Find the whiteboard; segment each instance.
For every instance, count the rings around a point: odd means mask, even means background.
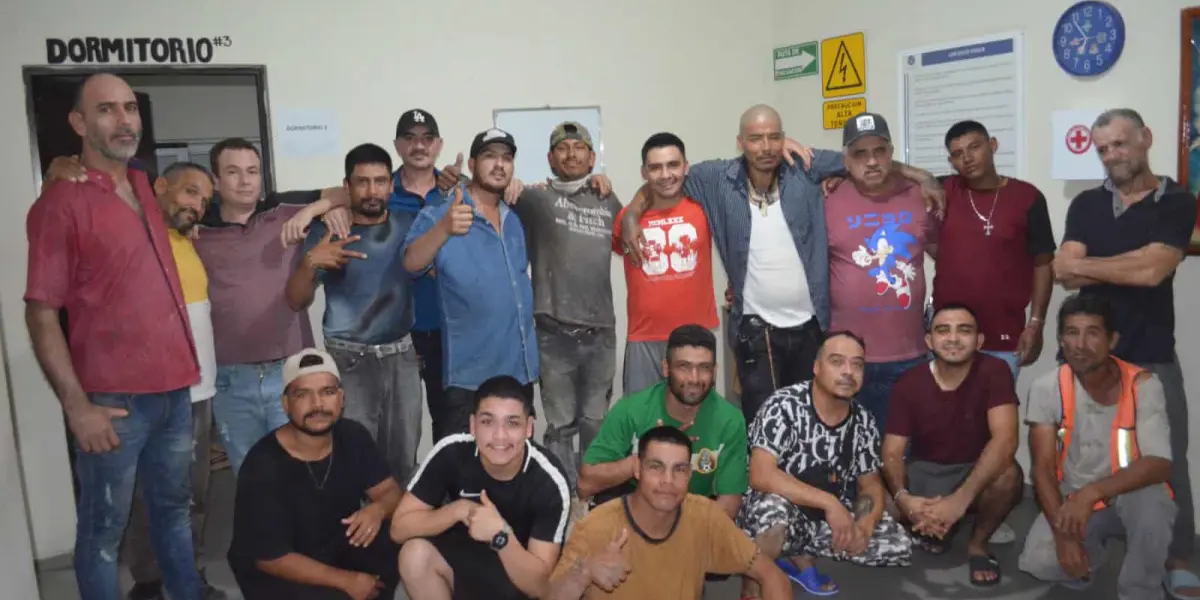
[[[587,128],[592,138],[596,160],[593,173],[603,173],[603,146],[600,108],[596,106],[579,107],[554,107],[499,109],[493,111],[494,126],[513,135],[518,149],[514,162],[514,176],[524,182],[544,181],[552,176],[547,158],[550,134],[557,125],[565,121],[576,121]]]

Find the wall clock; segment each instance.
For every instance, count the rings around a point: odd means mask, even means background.
[[[1068,74],[1084,77],[1096,76],[1108,71],[1119,58],[1123,49],[1126,32],[1124,21],[1117,9],[1107,2],[1088,0],[1074,4],[1063,13],[1054,29],[1052,45],[1058,65]]]

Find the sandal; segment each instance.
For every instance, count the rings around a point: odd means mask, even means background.
[[[1188,596],[1180,595],[1176,590],[1183,587],[1200,587],[1200,577],[1190,571],[1181,569],[1170,570],[1164,577],[1163,585],[1169,595],[1176,600],[1194,600],[1196,596]]]
[[[1002,576],[1001,568],[997,560],[992,556],[973,555],[968,557],[969,582],[976,587],[990,587],[1000,583]],[[980,577],[981,574],[994,573],[995,579],[985,579]]]
[[[788,577],[792,581],[800,585],[809,595],[824,597],[836,595],[839,591],[838,586],[827,576],[820,573],[815,566],[800,571],[797,567],[788,560],[781,558],[776,560],[777,565]]]

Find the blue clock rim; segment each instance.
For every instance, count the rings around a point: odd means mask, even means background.
[[[1125,40],[1125,25],[1123,16],[1112,3],[1101,0],[1082,0],[1072,5],[1065,10],[1056,22],[1051,35],[1051,47],[1057,64],[1064,72],[1077,77],[1094,77],[1104,74],[1113,67],[1122,54]],[[1083,73],[1075,72],[1062,58],[1057,43],[1057,33],[1061,25],[1067,22],[1069,16],[1088,5],[1101,6],[1112,13],[1115,18],[1116,26],[1122,34],[1117,42],[1108,64],[1100,70],[1089,73]]]

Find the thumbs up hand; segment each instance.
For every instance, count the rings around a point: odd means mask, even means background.
[[[587,561],[587,567],[593,583],[606,592],[611,592],[623,582],[631,571],[631,565],[625,554],[624,549],[629,539],[629,528],[623,528],[620,534],[610,542],[603,553],[593,557]]]
[[[444,192],[448,191],[455,187],[459,182],[462,175],[462,168],[464,160],[463,154],[459,152],[456,159],[455,164],[444,166],[438,175],[437,182],[437,187]]]
[[[480,505],[476,507],[470,513],[466,523],[469,534],[474,540],[485,543],[490,543],[495,536],[507,527],[507,524],[487,495],[486,491],[482,491],[480,498]]]
[[[450,205],[441,222],[448,235],[463,235],[467,234],[474,219],[474,209],[464,201],[464,192],[462,186],[457,186],[449,200]]]

